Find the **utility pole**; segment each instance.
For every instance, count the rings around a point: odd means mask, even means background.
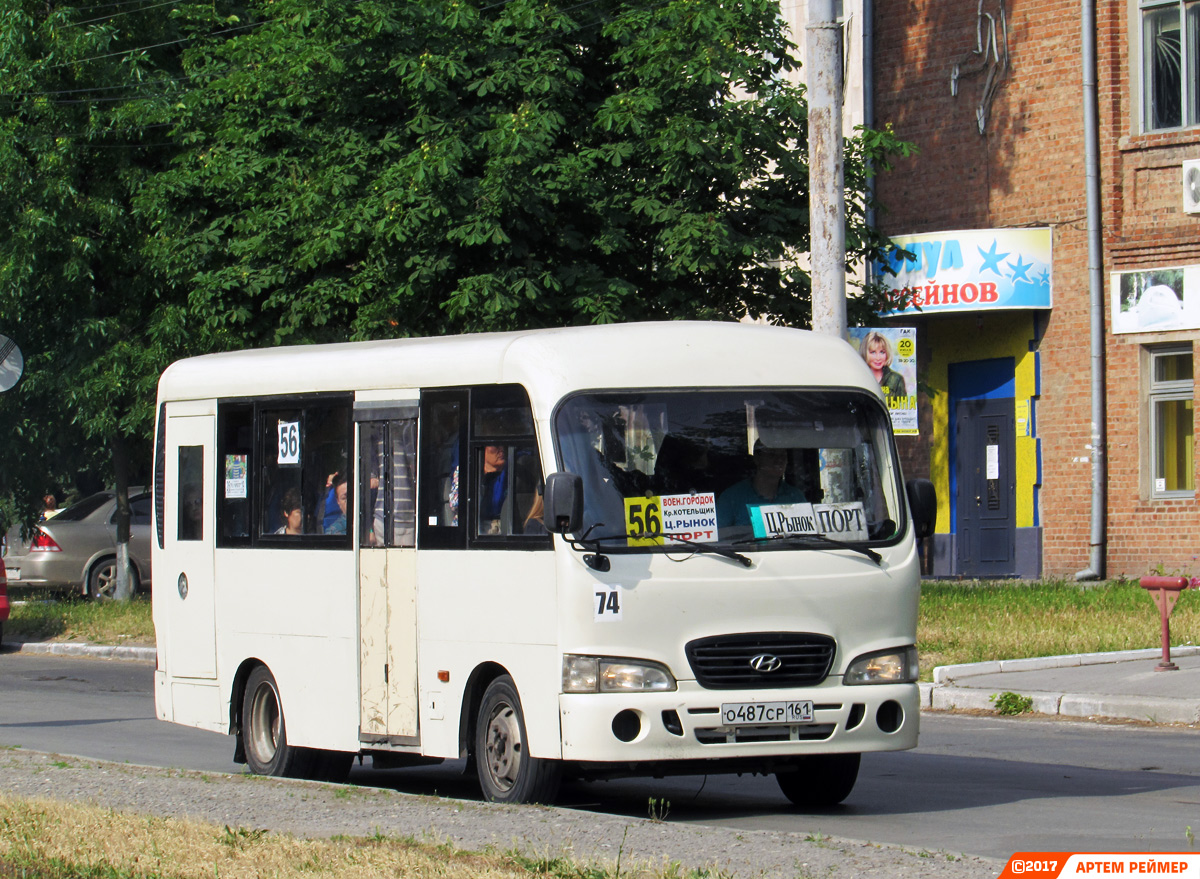
[[[836,17],[834,0],[808,0],[806,34],[806,78],[808,101],[808,132],[810,187],[810,250],[812,293],[812,330],[844,339],[847,327],[845,267],[845,208],[842,123],[842,100],[841,29]]]

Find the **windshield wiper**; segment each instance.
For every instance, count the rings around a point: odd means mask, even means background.
[[[585,561],[591,566],[596,566],[590,559],[605,566],[608,560],[601,554],[599,545],[601,541],[639,539],[666,538],[665,546],[674,543],[685,544],[698,552],[715,554],[738,562],[747,567],[752,566],[752,560],[743,554],[733,550],[711,544],[692,541],[688,539],[664,534],[660,532],[642,532],[613,534],[592,537],[589,530],[577,539],[567,539],[573,548],[582,548],[594,552],[596,556],[585,556]],[[608,570],[607,566],[597,569]]]
[[[844,549],[854,551],[866,556],[877,564],[881,564],[882,560],[881,554],[870,548],[857,545],[820,534],[780,534],[767,536],[748,538],[736,541],[734,545],[741,545],[755,543],[763,543],[786,540],[796,542],[813,548],[832,549]]]
[[[627,536],[639,539],[645,539],[662,537],[666,539],[664,546],[674,543],[680,543],[691,547],[700,552],[716,554],[739,562],[746,567],[751,567],[753,560],[739,552],[712,544],[697,542],[689,539],[676,536],[650,532],[641,532],[643,533]]]

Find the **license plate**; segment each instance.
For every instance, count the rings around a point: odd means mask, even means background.
[[[813,704],[810,700],[798,701],[755,702],[739,703],[722,703],[721,708],[722,723],[727,726],[764,725],[806,723],[813,722]]]
[[[6,575],[9,580],[16,581],[20,579],[20,567],[6,567]]]

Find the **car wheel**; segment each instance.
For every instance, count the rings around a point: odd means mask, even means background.
[[[561,778],[561,765],[559,761],[532,757],[528,752],[528,739],[520,701],[512,678],[506,675],[494,679],[486,689],[480,707],[476,726],[474,755],[482,792],[489,801],[509,803],[553,803]]]
[[[838,805],[850,794],[856,782],[860,766],[861,754],[843,754],[815,755],[803,758],[794,770],[777,772],[776,778],[782,792],[796,806],[811,808],[825,808]]]
[[[89,572],[87,583],[87,595],[95,600],[109,600],[115,597],[117,582],[117,562],[115,558],[107,558],[96,563]],[[136,567],[131,562],[130,567],[131,588],[130,595],[136,594],[139,588],[139,579]]]
[[[311,754],[306,750],[290,746],[287,742],[286,725],[282,705],[276,681],[266,666],[257,666],[248,678],[243,698],[241,731],[248,770],[257,775],[284,777],[307,777],[311,762]]]

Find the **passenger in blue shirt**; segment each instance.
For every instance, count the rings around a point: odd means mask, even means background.
[[[332,534],[346,534],[348,530],[347,508],[348,500],[348,484],[347,477],[340,473],[334,476],[332,489],[339,514],[325,529],[325,533]]]
[[[751,525],[750,508],[765,505],[780,505],[806,502],[804,492],[783,480],[788,461],[787,449],[767,447],[760,441],[756,442],[752,459],[755,471],[753,475],[732,485],[721,494],[716,505],[718,528]]]

